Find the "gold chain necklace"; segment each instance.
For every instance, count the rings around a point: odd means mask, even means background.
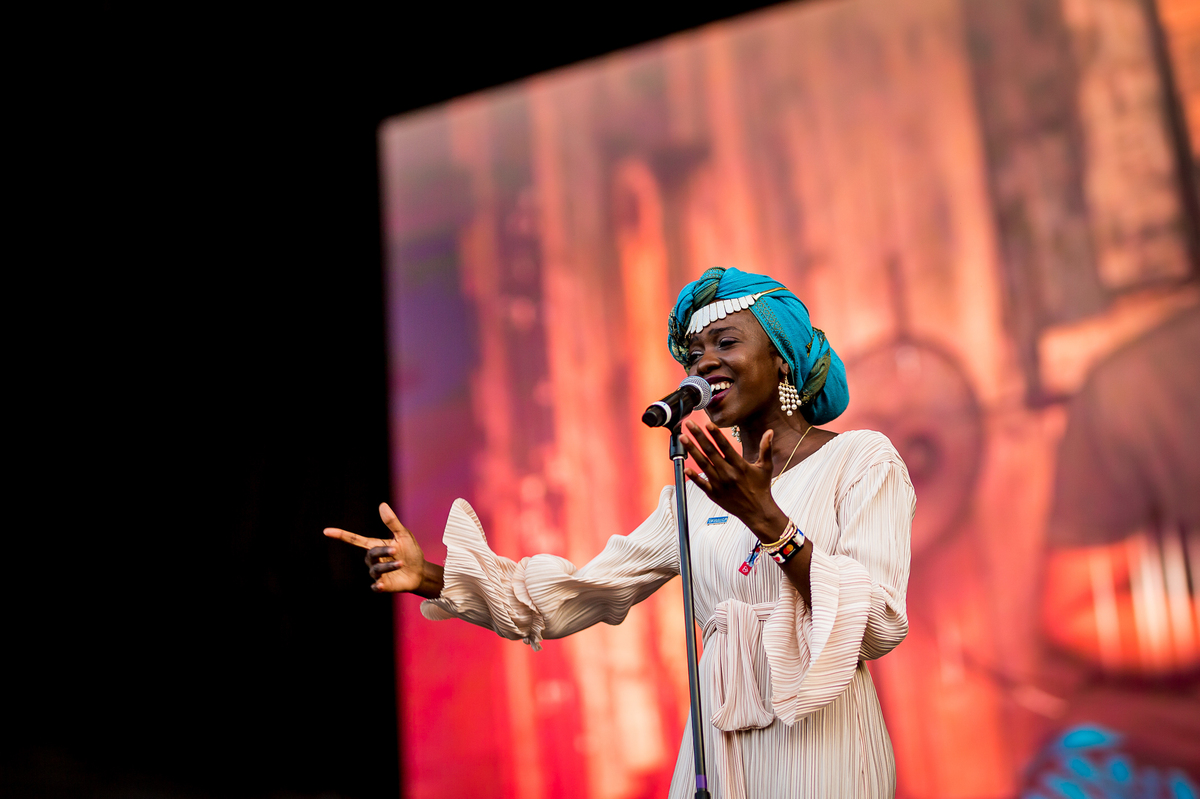
[[[770,480],[772,487],[778,479],[780,479],[790,464],[792,458],[802,442],[809,432],[813,429],[813,425],[810,425],[805,431],[793,449],[780,473]]]

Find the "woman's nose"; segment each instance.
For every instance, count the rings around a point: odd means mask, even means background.
[[[719,361],[711,351],[705,351],[696,361],[693,366],[695,375],[702,376],[716,369],[719,365]]]

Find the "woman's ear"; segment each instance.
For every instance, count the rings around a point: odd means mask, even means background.
[[[790,375],[790,368],[788,362],[781,354],[773,342],[770,345],[770,354],[775,363],[777,371],[781,378]]]

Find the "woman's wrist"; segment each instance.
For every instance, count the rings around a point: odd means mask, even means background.
[[[747,525],[763,544],[771,544],[777,542],[783,534],[790,523],[790,518],[772,501],[773,507],[769,509],[758,519],[751,520]]]
[[[426,599],[436,599],[440,596],[444,587],[444,567],[427,561],[423,563],[421,584],[412,592]]]

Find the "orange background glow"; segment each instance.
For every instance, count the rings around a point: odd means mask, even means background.
[[[878,428],[892,439],[909,465],[918,497],[909,598],[910,636],[896,651],[871,665],[895,748],[901,797],[998,797],[1014,795],[1022,769],[1070,699],[1043,676],[1047,637],[1041,618],[1046,525],[1067,401],[1102,357],[1200,300],[1188,231],[1188,160],[1200,146],[1200,6],[1160,1],[1154,18],[1141,0],[827,0],[779,7],[387,122],[380,132],[388,258],[394,471],[401,515],[436,561],[449,503],[463,495],[479,512],[493,550],[512,559],[549,551],[581,565],[648,515],[671,476],[665,433],[641,426],[640,412],[683,376],[666,349],[666,317],[681,286],[715,264],[770,274],[797,292],[847,364],[852,403],[831,429]],[[424,621],[412,596],[399,599],[397,635],[405,791],[416,799],[473,795],[611,798],[665,796],[687,713],[681,588],[675,579],[616,627],[600,625],[537,652],[466,624]],[[1177,632],[1177,665],[1195,664]],[[1166,31],[1166,53],[1155,48],[1155,29]]]

